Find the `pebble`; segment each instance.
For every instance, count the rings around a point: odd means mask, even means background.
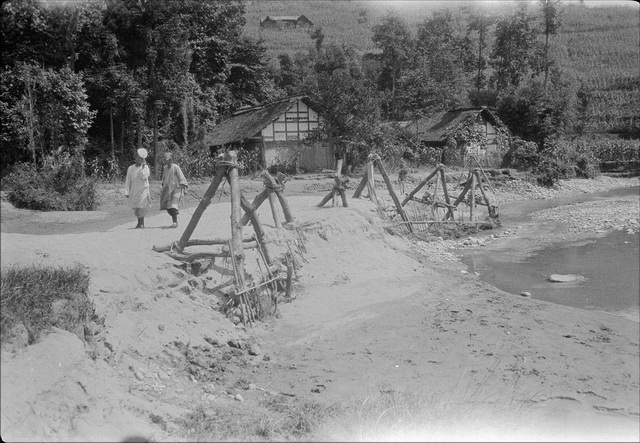
[[[234,397],[235,400],[242,402],[244,401],[244,398],[240,395],[242,394],[236,394]]]
[[[520,293],[521,296],[527,298],[531,297],[531,293],[527,291],[524,291]]]
[[[262,352],[260,346],[256,344],[252,343],[249,346],[249,355],[251,355],[256,356],[261,355]]]

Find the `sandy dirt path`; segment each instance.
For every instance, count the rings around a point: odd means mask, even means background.
[[[325,190],[314,181],[305,194],[288,198],[306,244],[295,288],[296,299],[280,306],[281,316],[250,327],[235,326],[218,312],[218,304],[199,282],[195,282],[167,256],[152,251],[152,245],[166,245],[180,237],[183,228],[167,229],[169,216],[159,211],[149,217],[145,231],[131,229],[127,208],[79,215],[67,213],[26,214],[3,205],[1,243],[2,265],[17,263],[65,264],[80,261],[91,269],[91,293],[105,326],[88,345],[65,331],[56,331],[36,346],[2,353],[2,435],[17,441],[116,441],[134,433],[158,441],[180,440],[179,418],[198,405],[224,407],[244,415],[257,411],[267,392],[259,390],[242,391],[243,402],[233,400],[234,386],[241,380],[278,393],[330,403],[360,403],[389,392],[411,393],[431,407],[441,427],[429,436],[378,436],[396,439],[467,441],[637,441],[639,409],[639,324],[609,314],[579,310],[507,294],[478,280],[457,261],[439,259],[405,238],[387,233],[371,202],[351,199],[349,208],[314,207]],[[210,205],[192,238],[229,235],[229,205],[222,201]],[[274,229],[266,203],[259,212],[275,254],[284,252],[292,231]],[[230,340],[258,342],[263,351],[254,357],[225,345]],[[206,367],[213,362],[224,370],[206,381],[193,371],[195,361]],[[349,439],[337,427],[326,432],[336,440]],[[184,362],[185,347],[192,352],[193,361]],[[42,236],[45,225],[55,233]],[[227,277],[215,276],[212,285]]]

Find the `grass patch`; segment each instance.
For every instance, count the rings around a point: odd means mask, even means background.
[[[466,388],[462,385],[459,400],[452,401],[458,386],[451,392],[428,395],[413,391],[397,391],[390,388],[385,388],[361,401],[353,401],[346,404],[326,405],[312,398],[301,398],[282,395],[269,396],[260,401],[261,408],[248,408],[239,403],[207,407],[200,406],[181,420],[182,435],[188,441],[280,441],[319,442],[342,441],[349,442],[388,441],[516,441],[532,432],[522,420],[526,415],[526,401],[530,396],[503,391],[499,393],[489,392],[486,379],[478,381],[471,380]],[[501,395],[512,395],[511,402],[500,399]]]
[[[337,410],[331,406],[326,406],[312,399],[291,397],[278,395],[261,400],[262,409],[245,408],[240,403],[236,404],[207,407],[199,406],[179,421],[182,428],[181,435],[188,441],[323,441],[316,431],[327,421],[335,419]]]
[[[43,332],[54,326],[75,333],[84,339],[84,327],[94,314],[95,307],[88,296],[88,290],[90,278],[88,270],[85,266],[78,264],[67,267],[45,267],[37,265],[15,265],[2,268],[0,291],[0,343],[4,344],[15,336],[17,328],[21,325],[27,330],[28,344],[36,343]]]

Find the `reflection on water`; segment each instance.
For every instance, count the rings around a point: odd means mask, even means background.
[[[472,271],[478,272],[482,280],[507,292],[518,294],[524,291],[531,292],[532,298],[575,307],[611,312],[640,322],[640,237],[639,233],[629,234],[625,231],[615,231],[608,236],[574,244],[564,244],[542,250],[520,263],[502,262],[498,253],[491,257],[481,256],[470,256],[462,259]],[[547,278],[552,274],[573,274],[583,276],[586,280],[570,283],[550,283]]]

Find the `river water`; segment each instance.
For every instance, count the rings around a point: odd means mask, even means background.
[[[535,252],[522,261],[509,261],[509,254],[466,254],[461,258],[471,272],[478,272],[480,279],[509,293],[518,294],[524,291],[530,292],[532,298],[584,309],[605,311],[640,322],[640,233],[630,234],[625,230],[611,232],[605,236],[569,243],[557,244]],[[550,274],[571,274],[583,276],[585,280],[569,283],[554,283],[547,281]],[[638,192],[636,188],[607,192],[606,196],[624,195],[630,192]]]

